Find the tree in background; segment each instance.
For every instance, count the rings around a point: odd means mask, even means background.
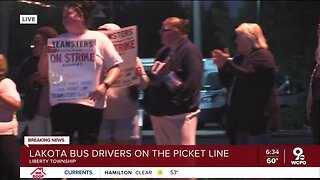
[[[317,28],[319,13],[320,3],[315,1],[305,1],[301,2],[297,1],[262,1],[261,12],[261,22],[267,34],[271,51],[274,53],[279,70],[281,72],[288,75],[292,86],[298,91],[307,89],[311,72],[313,68],[315,60],[314,52],[316,48],[317,38],[316,32]],[[282,122],[284,128],[291,129],[300,129],[302,128],[306,118],[306,110],[305,106],[306,102],[306,91],[303,91],[299,97],[297,103],[291,106],[285,107],[282,108]]]
[[[263,29],[269,45],[270,50],[272,51],[275,57],[279,71],[283,72],[289,76],[291,80],[299,84],[306,89],[309,79],[309,75],[313,66],[314,60],[314,53],[316,46],[316,30],[318,22],[320,3],[316,1],[260,1],[260,22],[258,22]],[[244,22],[257,22],[257,4],[253,0],[248,2],[244,2],[239,14],[239,23]]]
[[[305,2],[293,1],[269,2],[267,1],[263,3],[261,11],[262,16],[261,18],[261,22],[268,34],[270,47],[274,53],[280,70],[289,75],[293,79],[300,83],[303,87],[307,87],[309,81],[309,77],[314,64],[314,53],[317,41],[316,31],[318,22],[320,3],[316,1]],[[274,14],[271,17],[267,14]]]
[[[225,3],[224,1],[214,1],[207,12],[203,11],[205,14],[203,15],[202,22],[203,33],[202,37],[203,41],[203,47],[202,51],[205,57],[211,57],[211,50],[217,48],[222,49],[228,47],[231,52],[235,52],[235,48],[234,39],[235,35],[234,31],[235,25],[236,20],[230,17],[229,7]]]
[[[162,46],[160,41],[159,30],[161,26],[162,21],[167,18],[171,16],[175,16],[183,18],[188,18],[192,22],[192,14],[189,6],[183,7],[180,1],[138,1],[123,3],[118,2],[114,2],[114,22],[118,24],[123,27],[134,25],[138,25],[138,37],[139,57],[153,57],[158,49]],[[190,35],[193,33],[191,31]],[[121,5],[117,4],[121,3]],[[191,28],[192,31],[192,25]]]

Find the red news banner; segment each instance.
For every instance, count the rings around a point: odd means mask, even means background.
[[[180,146],[141,145],[139,146],[121,146],[99,145],[32,145],[28,146],[20,146],[20,167],[33,167],[37,166],[48,167],[320,167],[320,146],[293,145],[277,146],[258,146],[212,145]]]

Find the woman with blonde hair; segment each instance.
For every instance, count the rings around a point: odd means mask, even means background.
[[[218,68],[220,80],[228,89],[227,102],[226,123],[227,133],[230,139],[230,144],[265,144],[270,142],[271,135],[270,131],[279,127],[280,109],[277,98],[275,82],[275,63],[273,55],[268,49],[267,42],[259,25],[255,23],[243,23],[235,29],[236,35],[235,41],[237,48],[239,54],[233,58],[233,61],[228,61],[230,54],[227,48],[223,51],[216,49],[212,51],[212,57]]]
[[[20,108],[21,102],[19,94],[16,89],[15,83],[10,79],[5,77],[8,70],[7,60],[4,55],[0,54],[0,160],[1,158],[0,165],[1,172],[0,175],[0,179],[3,180],[11,179],[9,180],[19,179],[19,165],[17,160],[18,158],[18,147],[17,140],[16,136],[18,135],[18,124],[16,116],[16,111]]]

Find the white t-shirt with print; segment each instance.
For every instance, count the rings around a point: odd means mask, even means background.
[[[61,34],[56,38],[65,38],[88,39],[96,39],[96,48],[95,65],[96,88],[100,84],[101,84],[105,77],[104,71],[105,72],[107,72],[107,70],[114,66],[123,62],[122,58],[121,57],[116,50],[113,45],[109,38],[102,33],[101,32],[88,30],[88,31],[81,35],[76,35],[68,33]],[[94,102],[94,101],[88,98],[84,99],[80,99],[72,103],[80,104],[99,109],[102,109],[106,107],[106,99],[101,99]],[[56,104],[51,104],[51,106],[58,104],[58,103],[54,103]],[[59,103],[63,103],[65,102],[61,101]],[[66,102],[64,103],[68,103],[70,102]]]

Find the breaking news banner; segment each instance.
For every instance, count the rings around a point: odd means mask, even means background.
[[[25,146],[20,146],[20,177],[23,178],[191,178],[289,178],[320,178],[320,146],[292,145],[287,145],[283,146],[277,145],[238,146],[230,145],[207,145],[185,146],[172,145],[168,146],[158,145],[123,146],[105,145],[69,145],[69,137],[47,136],[39,137],[29,136],[25,138]]]

